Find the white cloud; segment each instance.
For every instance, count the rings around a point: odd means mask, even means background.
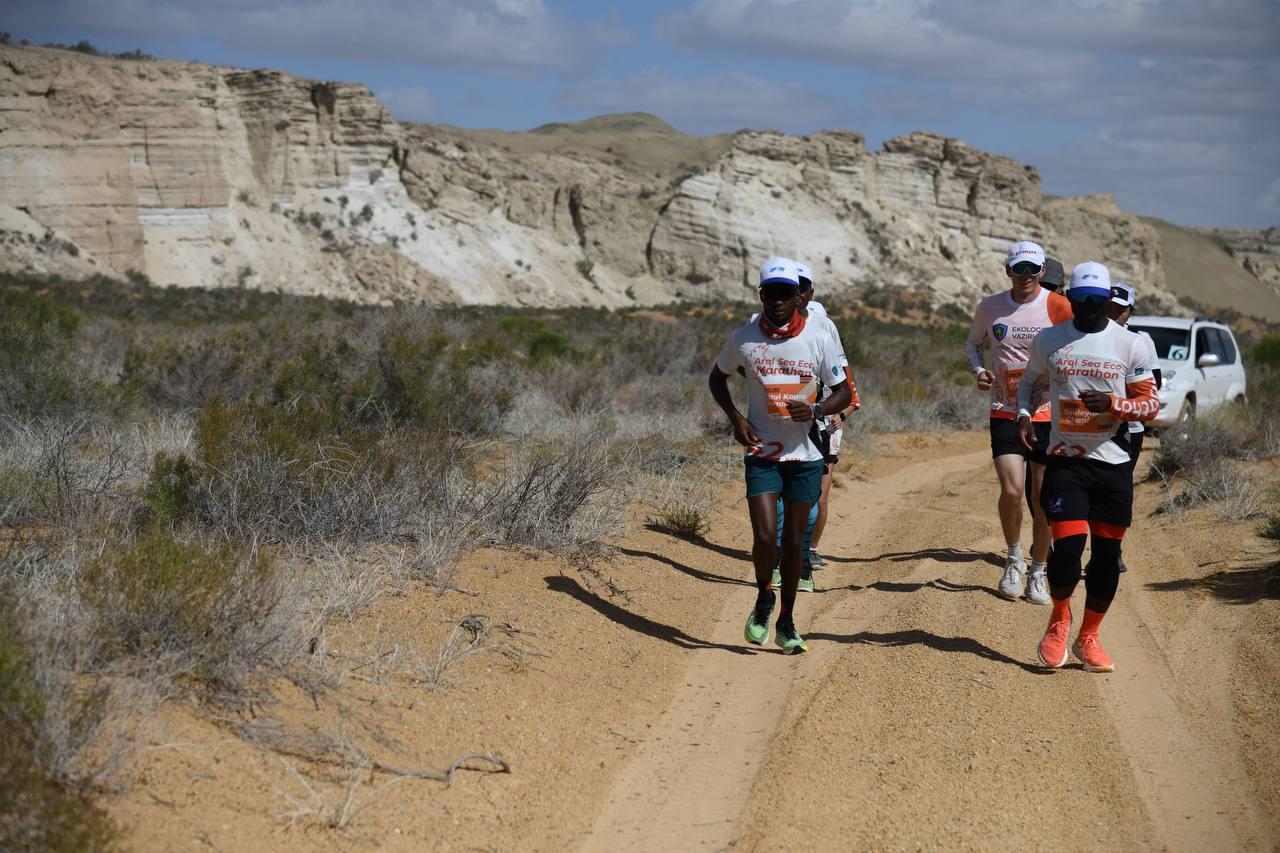
[[[357,61],[394,62],[431,66],[465,66],[506,69],[562,67],[568,64],[572,44],[567,32],[557,25],[543,0],[280,0],[264,3],[257,0],[118,0],[107,4],[98,0],[19,0],[6,4],[6,28],[16,32],[73,27],[80,32],[128,37],[214,37],[233,50],[269,50],[293,55]]]
[[[435,120],[437,114],[436,103],[429,90],[424,87],[397,87],[379,90],[376,94],[396,119],[404,121],[421,122],[429,122]]]
[[[559,96],[566,105],[597,112],[642,111],[653,113],[673,123],[697,132],[736,130],[743,127],[790,129],[818,124],[832,115],[832,105],[825,99],[801,86],[773,81],[738,73],[729,73],[699,78],[681,78],[661,69],[654,68],[623,79],[583,81],[563,89]]]

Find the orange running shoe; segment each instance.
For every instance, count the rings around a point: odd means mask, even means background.
[[[1044,665],[1051,668],[1059,668],[1065,665],[1068,659],[1068,642],[1072,621],[1069,614],[1067,618],[1055,621],[1051,619],[1047,629],[1038,647],[1038,657]]]
[[[1102,647],[1097,634],[1081,634],[1076,640],[1072,647],[1072,654],[1081,661],[1085,670],[1089,672],[1114,672],[1114,664],[1112,660]]]

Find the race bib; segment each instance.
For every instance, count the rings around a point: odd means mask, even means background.
[[[1085,406],[1083,402],[1077,399],[1059,399],[1059,418],[1058,425],[1060,432],[1069,433],[1108,433],[1114,430],[1114,425],[1109,414],[1099,414],[1089,411]]]
[[[787,404],[789,400],[797,400],[810,404],[816,403],[817,389],[816,379],[810,378],[801,377],[799,381],[783,382],[764,382],[768,403],[768,411],[770,415],[790,419],[790,411]]]

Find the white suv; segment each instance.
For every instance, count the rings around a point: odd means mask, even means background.
[[[1167,427],[1227,402],[1244,399],[1246,389],[1246,374],[1238,347],[1230,330],[1225,324],[1202,317],[1192,319],[1151,316],[1134,316],[1126,326],[1131,331],[1144,331],[1152,337],[1156,347],[1163,386],[1159,392],[1160,412],[1150,424],[1157,429]]]

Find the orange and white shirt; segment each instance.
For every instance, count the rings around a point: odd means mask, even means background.
[[[758,321],[753,320],[735,329],[729,336],[716,362],[717,369],[731,375],[741,366],[747,381],[748,395],[747,419],[762,444],[745,449],[745,453],[774,461],[815,461],[823,459],[822,451],[809,439],[810,423],[791,420],[787,400],[798,400],[810,405],[817,403],[818,384],[836,385],[845,380],[845,360],[837,339],[821,322],[810,322],[793,338],[778,340],[765,335]]]
[[[1152,420],[1159,409],[1148,346],[1139,335],[1109,320],[1103,331],[1088,333],[1078,330],[1073,323],[1063,323],[1047,329],[1034,339],[1029,359],[1017,390],[1019,415],[1029,415],[1036,388],[1047,379],[1052,418],[1049,455],[1062,457],[1090,459],[1112,464],[1128,464],[1129,452],[1113,440],[1126,422]],[[1105,413],[1090,412],[1079,398],[1080,392],[1091,388],[1111,395],[1111,408]]]
[[[978,305],[966,347],[967,359],[975,373],[984,369],[982,350],[990,345],[992,353],[991,417],[1009,419],[1017,417],[1017,389],[1029,356],[1032,341],[1042,330],[1073,319],[1069,300],[1042,287],[1039,294],[1027,303],[1015,303],[1009,291],[986,297]],[[1033,414],[1033,421],[1048,421],[1051,415],[1047,401],[1037,407]]]

